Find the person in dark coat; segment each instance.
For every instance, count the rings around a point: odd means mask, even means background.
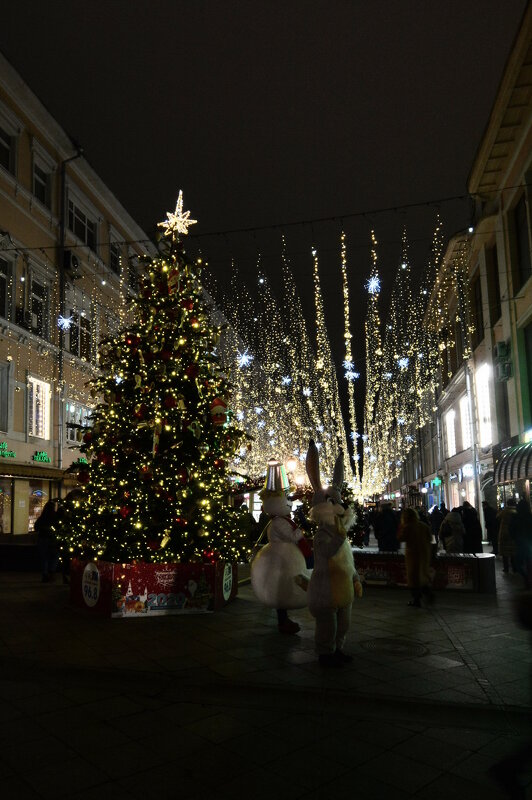
[[[492,546],[492,551],[494,555],[498,555],[498,531],[497,512],[485,499],[482,504],[483,509],[486,533],[486,537]]]
[[[522,575],[524,580],[526,589],[531,589],[532,563],[532,515],[528,501],[523,498],[517,503],[516,512],[510,520],[509,528],[510,536],[515,540],[515,553],[514,560],[516,572]]]
[[[399,543],[397,537],[398,521],[395,514],[390,505],[384,505],[376,514],[374,522],[374,529],[376,538],[378,542],[379,551],[392,552],[396,552],[399,548]]]
[[[434,506],[433,510],[429,516],[429,520],[432,531],[437,544],[438,542],[438,538],[439,530],[443,521],[444,516],[438,506]]]
[[[57,500],[49,500],[44,506],[40,516],[35,520],[34,529],[37,533],[37,545],[40,557],[42,576],[42,582],[49,582],[54,580],[59,560],[59,550],[56,535],[55,527],[58,521]]]
[[[465,528],[464,545],[464,552],[469,553],[483,553],[482,542],[482,530],[476,509],[467,501],[464,501],[462,508],[462,520]]]

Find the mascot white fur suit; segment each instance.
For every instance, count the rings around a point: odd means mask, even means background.
[[[300,630],[300,626],[288,617],[287,610],[301,608],[307,606],[307,592],[293,580],[297,575],[308,576],[305,559],[302,550],[307,542],[304,538],[304,532],[290,519],[291,503],[287,495],[289,484],[284,468],[281,463],[273,459],[268,464],[265,486],[260,494],[264,512],[272,518],[266,527],[268,544],[261,548],[253,560],[251,566],[251,584],[255,594],[262,603],[277,610],[278,628],[281,633],[294,634]]]
[[[315,645],[321,666],[338,667],[352,661],[352,657],[342,651],[350,624],[352,603],[355,595],[360,598],[363,592],[361,582],[355,566],[351,547],[346,534],[355,518],[353,510],[342,505],[341,491],[344,474],[343,455],[339,455],[335,464],[332,485],[324,489],[321,484],[319,465],[319,453],[314,441],[310,440],[306,458],[306,471],[314,493],[311,506],[310,518],[319,525],[314,537],[314,567],[308,588],[308,607],[315,620]]]

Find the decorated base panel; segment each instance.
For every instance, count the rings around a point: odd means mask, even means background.
[[[440,554],[432,559],[430,571],[433,589],[467,590],[482,593],[495,593],[495,557],[490,554],[476,554]],[[353,549],[354,557],[357,570],[364,584],[368,585],[407,586],[406,568],[404,555],[399,553],[389,553],[366,549],[361,550]]]
[[[182,564],[152,564],[143,562],[135,564],[115,564],[101,561],[87,562],[74,559],[71,564],[70,577],[70,599],[73,604],[95,615],[122,618],[136,618],[174,614],[207,613],[219,610],[238,593],[237,565],[222,561],[211,564],[198,563]]]

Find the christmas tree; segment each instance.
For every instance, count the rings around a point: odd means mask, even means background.
[[[85,432],[81,449],[89,464],[81,467],[77,478],[85,488],[61,535],[73,555],[116,562],[139,560],[155,562],[182,562],[223,557],[233,561],[241,557],[249,545],[238,532],[237,517],[228,504],[228,465],[243,436],[231,423],[231,415],[227,410],[229,386],[219,367],[216,348],[222,329],[212,324],[211,309],[199,282],[200,260],[194,265],[188,261],[180,238],[194,222],[184,210],[181,191],[175,211],[161,226],[164,230],[159,258],[147,259],[138,297],[132,302],[131,324],[100,345],[100,375],[92,383],[92,395],[98,400],[90,429]]]

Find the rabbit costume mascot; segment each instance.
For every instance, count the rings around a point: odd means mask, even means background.
[[[347,537],[347,532],[354,520],[354,511],[341,505],[341,490],[344,476],[343,455],[339,455],[335,464],[332,485],[324,489],[321,485],[318,450],[313,440],[310,440],[306,458],[306,470],[314,494],[312,500],[310,518],[319,525],[314,537],[314,568],[308,588],[308,607],[315,620],[315,644],[321,666],[336,667],[352,661],[352,657],[343,652],[346,635],[350,624],[352,603],[355,595],[362,597],[362,585],[354,564],[352,550]]]
[[[283,466],[277,460],[270,460],[268,464],[265,486],[260,494],[264,511],[271,517],[266,529],[268,542],[257,554],[251,564],[251,585],[256,596],[263,604],[277,610],[279,632],[287,634],[296,634],[301,628],[296,622],[289,619],[287,610],[301,608],[307,606],[307,593],[301,586],[295,583],[294,578],[299,575],[308,576],[305,559],[302,550],[307,543],[302,530],[290,519],[291,503],[288,498],[289,483]]]

